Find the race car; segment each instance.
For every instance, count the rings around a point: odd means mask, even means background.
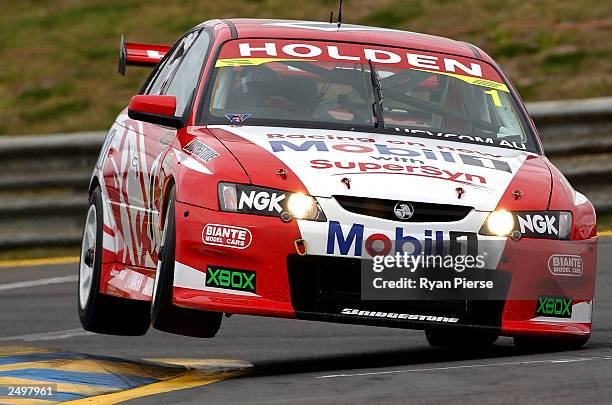
[[[491,345],[500,335],[514,337],[516,345],[582,346],[590,337],[597,254],[596,214],[588,198],[573,189],[558,169],[546,158],[535,127],[514,87],[493,59],[475,45],[435,36],[374,27],[301,21],[236,19],[207,21],[190,30],[171,47],[120,41],[119,73],[125,74],[127,65],[153,66],[152,73],[110,128],[91,178],[79,273],[78,309],[82,327],[91,332],[122,335],[142,335],[151,327],[175,334],[212,338],[219,330],[223,315],[241,314],[424,330],[429,343],[436,346]],[[409,280],[383,280],[371,265],[381,257],[414,257],[446,253],[453,259],[472,252],[483,258],[478,280],[458,276],[457,260],[451,266],[456,284],[445,290],[447,280],[427,279],[422,292],[410,294]]]

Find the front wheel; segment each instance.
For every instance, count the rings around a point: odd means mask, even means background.
[[[78,311],[81,324],[85,330],[97,333],[116,335],[133,336],[144,335],[148,329],[150,324],[149,311],[150,306],[148,302],[127,299],[103,294],[99,292],[102,267],[103,214],[102,197],[100,187],[96,187],[92,192],[83,235],[79,270],[78,293]]]
[[[159,257],[153,295],[153,300],[151,310],[152,327],[165,332],[193,337],[210,338],[215,336],[220,327],[222,319],[222,313],[216,312],[211,312],[179,307],[174,304],[172,299],[175,264],[176,233],[175,224],[175,189],[173,188],[170,193],[167,211],[165,216],[164,227],[162,235],[162,244]]]

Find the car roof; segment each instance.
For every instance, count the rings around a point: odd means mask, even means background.
[[[342,24],[339,30],[336,23],[308,21],[263,19],[230,19],[226,21],[234,27],[238,38],[268,38],[312,40],[367,43],[383,46],[401,47],[482,59],[484,55],[480,50],[471,44],[439,36],[384,28],[347,24]]]

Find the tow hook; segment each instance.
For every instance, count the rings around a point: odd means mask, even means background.
[[[305,240],[303,239],[297,239],[294,241],[294,245],[298,254],[301,256],[305,256],[307,253],[307,245]]]

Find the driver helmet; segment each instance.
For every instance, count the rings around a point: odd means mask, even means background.
[[[239,85],[243,103],[247,105],[261,105],[267,103],[265,102],[278,93],[279,79],[278,75],[269,68],[262,65],[258,66],[251,66],[244,68],[242,73],[239,78]]]

